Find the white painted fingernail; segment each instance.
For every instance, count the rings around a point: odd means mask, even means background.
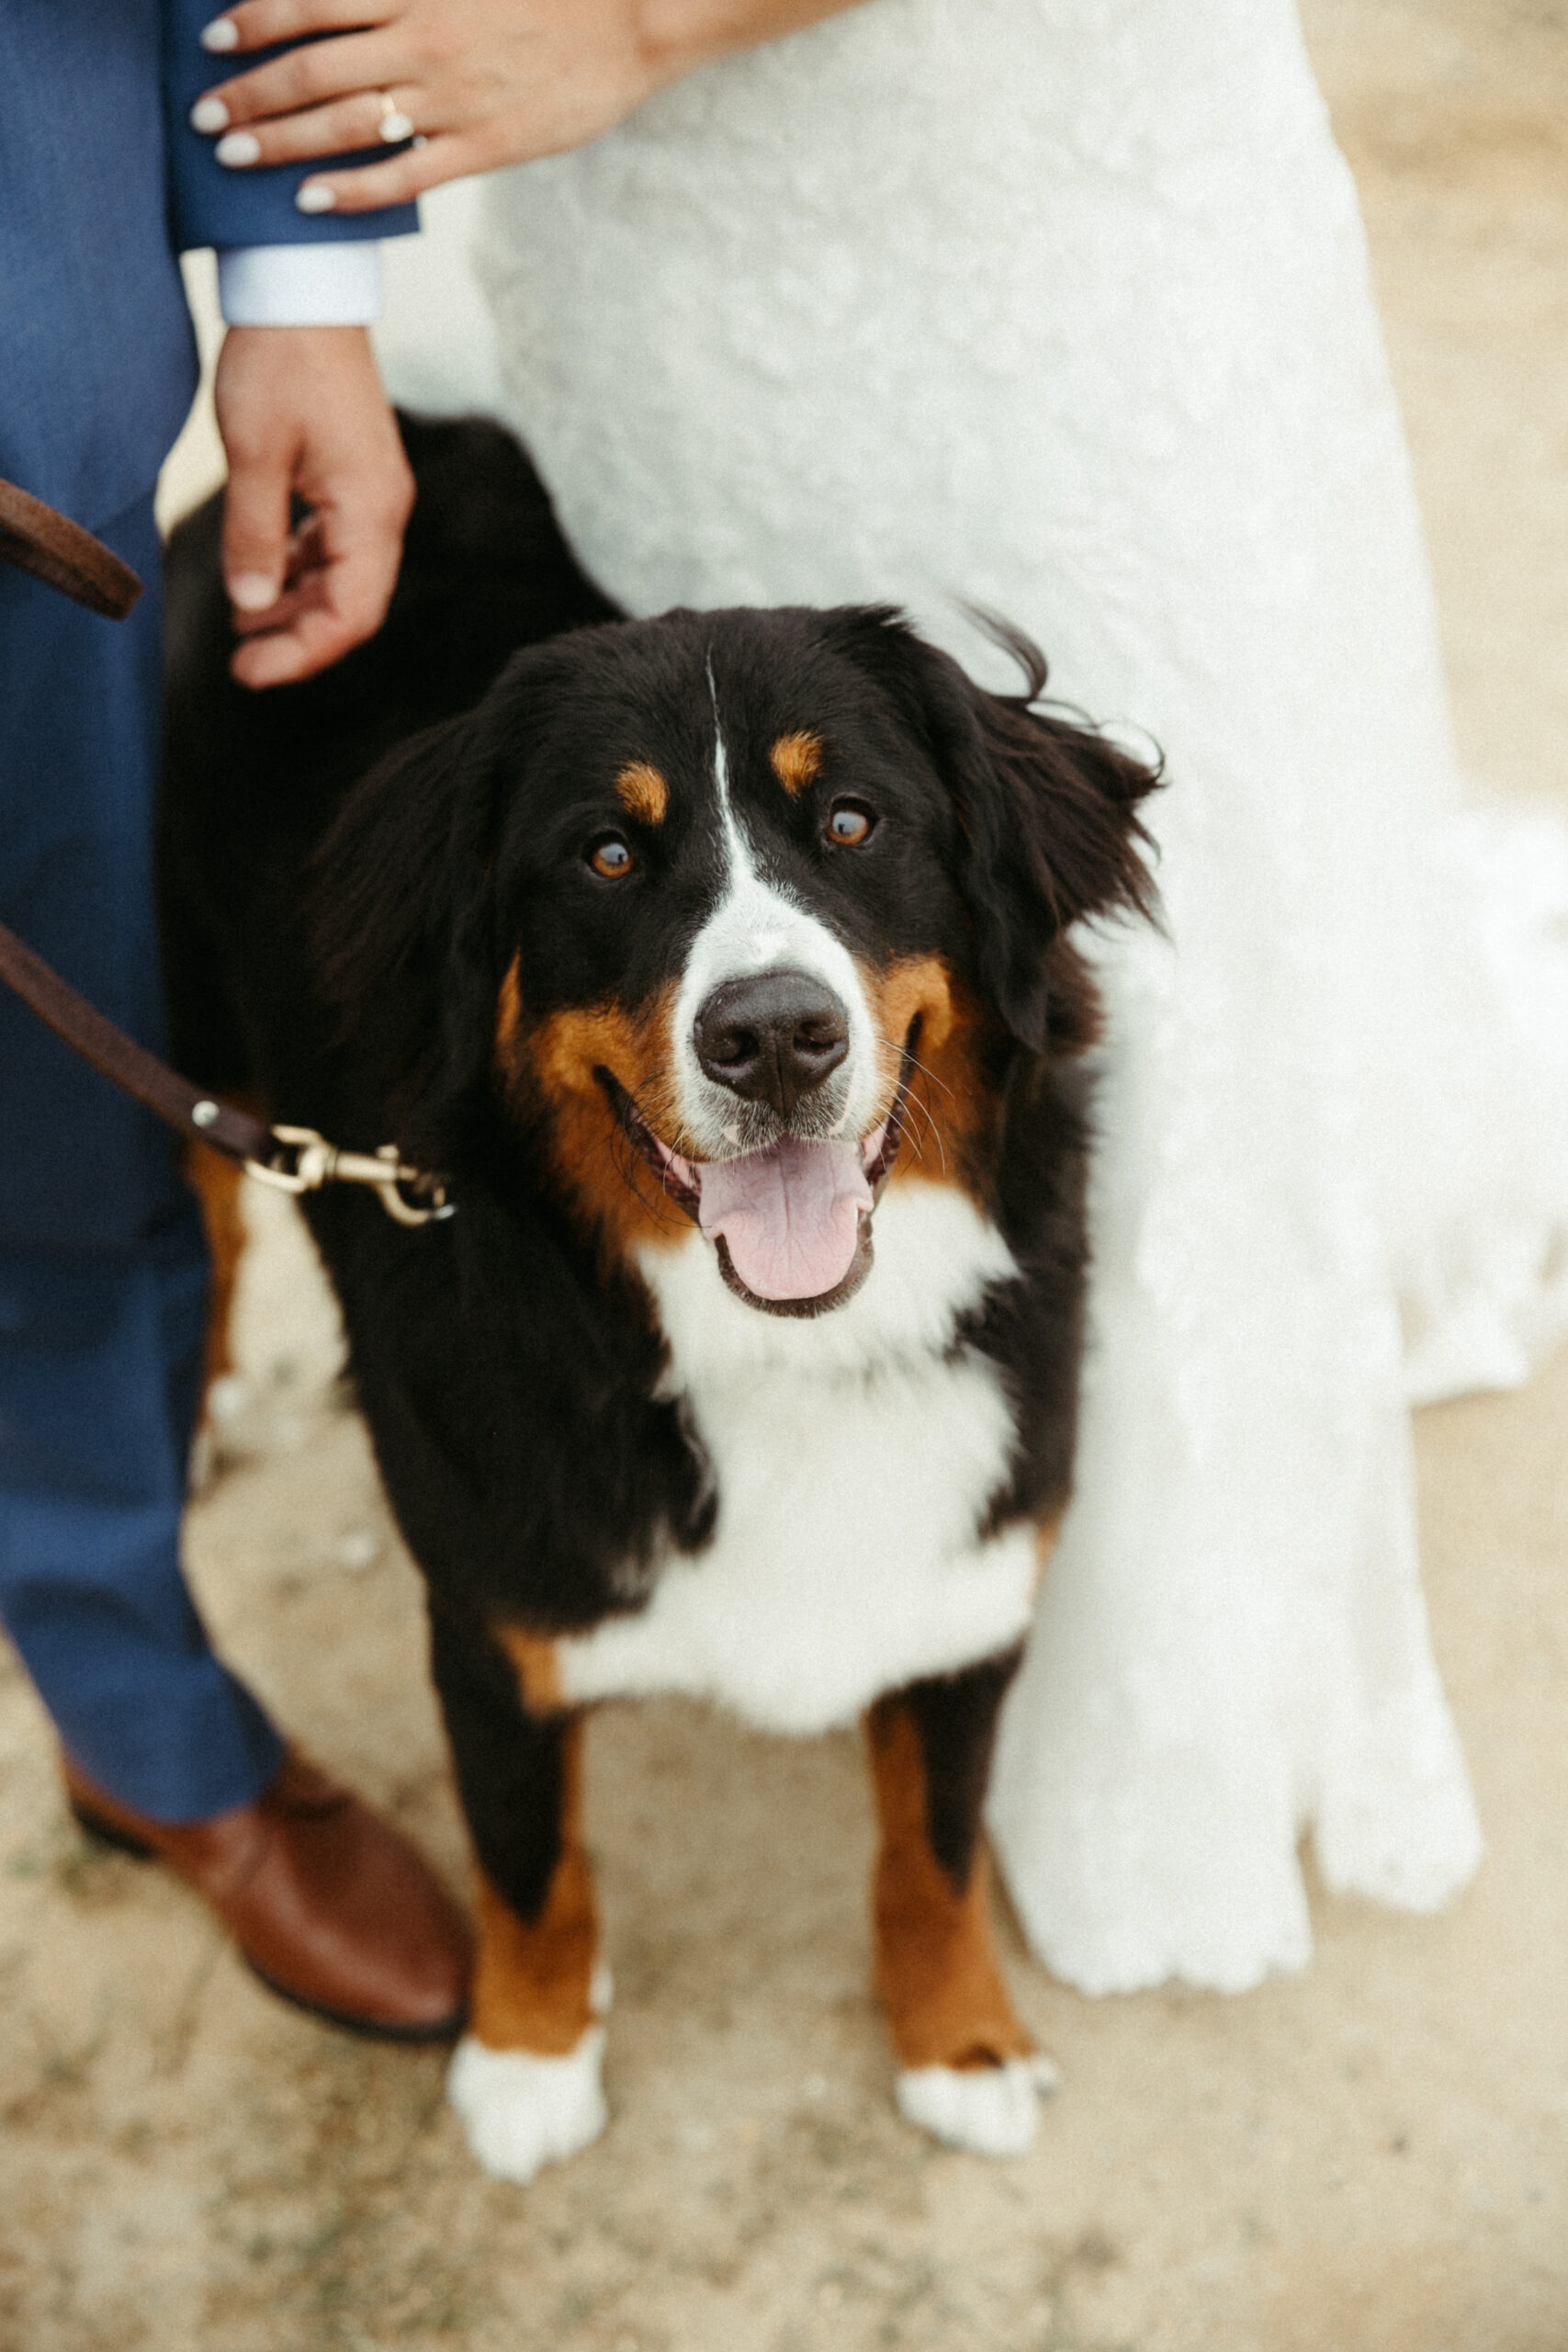
[[[299,187],[295,199],[297,209],[308,214],[326,212],[335,208],[337,198],[334,190],[326,183],[307,181]]]
[[[226,166],[242,167],[253,164],[260,159],[261,151],[259,140],[249,131],[236,131],[229,134],[220,141],[214,152],[219,164]]]
[[[221,53],[231,51],[239,43],[239,29],[228,17],[220,17],[208,23],[198,36],[201,47],[209,53]]]
[[[228,591],[231,604],[240,611],[248,613],[265,610],[276,601],[278,591],[276,582],[268,576],[252,573],[237,575],[228,582]]]
[[[191,127],[198,132],[210,133],[220,131],[226,128],[230,119],[228,108],[221,99],[212,96],[205,96],[197,101],[190,110],[189,120]]]

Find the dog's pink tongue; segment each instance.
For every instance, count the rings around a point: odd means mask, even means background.
[[[786,1136],[767,1150],[731,1160],[701,1164],[699,1216],[702,1231],[712,1239],[723,1235],[736,1274],[757,1296],[772,1299],[811,1298],[833,1290],[849,1272],[855,1251],[859,1214],[874,1205],[858,1143],[801,1141]]]

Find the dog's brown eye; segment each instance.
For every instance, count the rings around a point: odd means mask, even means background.
[[[874,815],[860,804],[849,801],[836,802],[828,819],[827,836],[835,845],[854,847],[863,844],[869,837],[875,824]]]
[[[631,849],[624,838],[616,834],[608,834],[601,837],[589,851],[589,862],[593,871],[603,878],[617,881],[632,870],[635,861]]]

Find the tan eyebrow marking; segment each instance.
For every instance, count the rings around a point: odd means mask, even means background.
[[[621,769],[615,781],[615,788],[621,804],[633,818],[651,826],[662,824],[668,810],[670,788],[665,776],[649,763],[641,760],[629,763]]]
[[[770,754],[771,763],[784,790],[794,797],[813,781],[820,770],[824,747],[819,736],[808,730],[797,730],[780,737],[773,744]]]

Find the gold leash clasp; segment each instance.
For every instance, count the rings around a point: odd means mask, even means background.
[[[440,1180],[401,1162],[396,1144],[384,1144],[372,1155],[338,1149],[311,1128],[279,1125],[271,1129],[281,1151],[269,1164],[250,1158],[244,1163],[247,1172],[265,1183],[298,1196],[335,1182],[367,1185],[376,1191],[386,1214],[401,1226],[417,1227],[450,1217],[456,1212]]]

